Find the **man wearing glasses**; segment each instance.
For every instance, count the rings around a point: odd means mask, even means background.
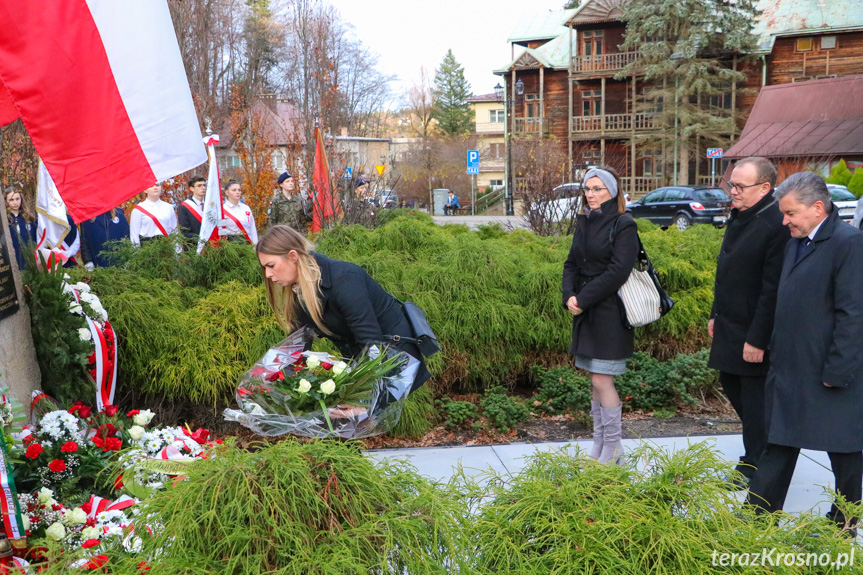
[[[778,285],[783,262],[785,244],[790,236],[772,191],[777,179],[776,167],[764,157],[749,157],[736,163],[726,188],[731,197],[733,205],[717,263],[713,306],[708,325],[709,334],[713,339],[708,366],[719,371],[722,388],[741,420],[744,452],[736,468],[742,476],[730,478],[731,483],[741,489],[745,488],[754,473],[767,442],[767,418],[765,406],[765,382],[769,367],[768,345],[772,333]]]

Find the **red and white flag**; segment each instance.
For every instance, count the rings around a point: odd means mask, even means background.
[[[330,221],[339,214],[341,210],[338,198],[333,192],[330,176],[330,171],[324,145],[322,133],[319,127],[315,127],[316,144],[313,168],[313,180],[314,194],[312,232],[316,232],[327,226]]]
[[[220,180],[218,166],[215,151],[215,146],[219,141],[219,135],[211,135],[204,138],[209,158],[209,167],[201,226],[197,252],[200,254],[207,242],[216,243],[219,239],[218,228],[219,224],[224,217],[223,212],[223,205],[220,187]]]
[[[198,166],[206,160],[197,119],[166,0],[56,0],[32,1],[4,0],[0,2],[0,79],[9,98],[0,96],[0,120],[8,122],[17,113],[25,125],[36,148],[76,223],[103,213],[157,182]]]
[[[36,202],[37,220],[37,249],[44,248],[50,250],[55,248],[62,249],[64,240],[70,231],[70,227],[66,215],[66,207],[42,161],[38,165]]]

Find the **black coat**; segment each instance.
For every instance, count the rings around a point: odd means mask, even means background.
[[[726,373],[744,376],[765,376],[769,367],[769,343],[773,328],[778,284],[783,262],[785,245],[790,237],[788,228],[782,225],[783,216],[771,192],[746,211],[732,210],[722,244],[717,264],[713,306],[710,317],[714,320],[714,334],[708,366]],[[751,363],[743,360],[744,342],[766,351],[762,363]]]
[[[189,239],[198,239],[200,233],[201,223],[184,203],[180,203],[177,210],[178,216],[178,226],[183,236]]]
[[[110,211],[80,223],[81,239],[81,253],[84,263],[92,263],[98,267],[107,267],[111,264],[109,260],[100,255],[106,242],[128,239],[130,235],[130,230],[128,222],[122,210],[116,209],[115,216],[118,221],[114,222]]]
[[[767,398],[770,421],[768,441],[775,444],[816,450],[846,453],[863,451],[863,354],[860,350],[863,339],[863,298],[860,291],[863,286],[863,234],[839,219],[836,206],[822,225],[800,259],[796,261],[798,238],[788,242],[778,290],[774,331],[771,343],[772,359],[767,381]],[[835,387],[825,387],[824,381]]]
[[[595,359],[618,360],[632,356],[634,344],[633,330],[625,326],[620,301],[616,292],[627,281],[638,255],[639,248],[637,227],[631,215],[618,213],[617,200],[614,198],[603,203],[600,210],[591,211],[588,215],[579,214],[571,248],[564,265],[562,283],[563,307],[571,296],[576,296],[579,307],[585,312],[573,318],[571,356],[580,355]],[[610,234],[616,221],[617,229],[612,250]]]
[[[395,343],[384,339],[385,335],[397,335],[405,337],[413,337],[410,326],[398,300],[387,292],[362,268],[352,263],[331,259],[316,253],[314,257],[321,270],[322,323],[333,335],[324,334],[318,330],[306,309],[297,303],[295,310],[298,320],[301,324],[311,328],[320,336],[330,339],[345,357],[357,356],[367,344],[382,343],[395,347],[422,361],[412,389],[417,388],[431,377],[417,346],[406,342]]]

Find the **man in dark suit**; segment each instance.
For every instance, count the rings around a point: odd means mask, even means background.
[[[863,478],[863,356],[859,352],[863,334],[863,299],[859,294],[863,281],[863,233],[842,222],[823,179],[813,171],[791,175],[776,191],[780,209],[793,239],[788,242],[777,295],[775,323],[771,346],[771,364],[767,382],[767,403],[769,418],[768,443],[751,484],[747,504],[755,506],[758,512],[774,512],[782,509],[801,448],[828,452],[835,479],[835,490],[850,502],[860,503]],[[834,504],[829,516],[853,533],[857,518],[845,518]]]
[[[736,468],[743,476],[731,479],[734,485],[744,489],[753,475],[767,441],[767,418],[765,410],[765,383],[769,365],[768,345],[773,328],[777,288],[782,267],[785,246],[790,236],[772,191],[778,175],[775,166],[766,158],[750,157],[736,162],[727,187],[733,205],[717,263],[714,297],[708,328],[712,341],[709,367],[719,370],[722,388],[741,420],[744,452]]]
[[[203,203],[206,193],[206,180],[202,177],[193,177],[188,182],[188,188],[191,196],[179,205],[178,210],[178,224],[181,232],[187,239],[198,241],[202,222],[204,210]]]

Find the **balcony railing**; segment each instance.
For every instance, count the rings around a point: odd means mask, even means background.
[[[655,177],[643,176],[641,177],[627,177],[623,178],[624,182],[628,181],[630,188],[630,192],[633,200],[641,197],[653,190],[662,186],[662,177]]]
[[[572,70],[573,74],[588,74],[594,72],[608,72],[620,70],[637,59],[638,53],[637,51],[605,54],[573,56],[572,61]]]
[[[548,131],[548,118],[537,118],[515,118],[514,129],[514,133],[533,133],[540,134]]]
[[[634,114],[615,114],[605,115],[604,130],[603,127],[603,116],[577,116],[572,118],[573,133],[597,132],[603,133],[614,132],[640,131],[651,130],[655,127],[652,115],[641,113]]]

